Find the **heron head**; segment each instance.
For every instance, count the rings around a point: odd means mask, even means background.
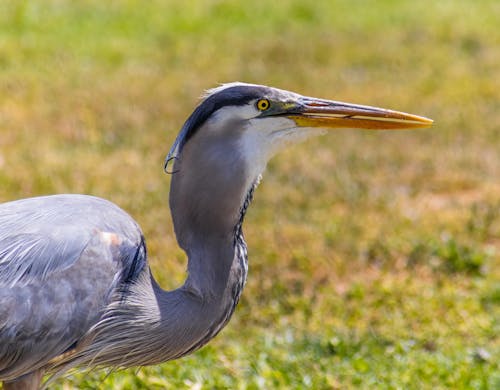
[[[273,155],[288,144],[301,141],[311,136],[321,134],[330,129],[345,128],[352,128],[378,130],[390,130],[429,127],[434,122],[430,119],[406,113],[368,106],[347,103],[304,96],[289,91],[258,85],[237,82],[223,85],[207,92],[201,102],[185,123],[165,160],[165,170],[173,162],[173,172],[177,169],[175,160],[181,159],[184,146],[192,139],[201,134],[213,142],[225,145],[228,138],[232,140],[232,148],[238,150],[226,150],[227,153],[237,153],[260,173],[264,169],[267,162]],[[218,154],[222,157],[225,152],[219,150]]]

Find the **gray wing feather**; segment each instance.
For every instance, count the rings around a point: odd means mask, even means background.
[[[51,273],[59,269],[63,269],[71,265],[80,255],[83,249],[83,245],[90,239],[89,233],[80,229],[73,229],[77,231],[66,231],[65,234],[59,234],[52,236],[51,232],[31,232],[5,236],[0,239],[0,283],[13,286],[20,283],[26,283],[37,278],[45,278]]]
[[[139,243],[142,234],[138,226],[129,215],[112,203],[102,199],[83,195],[58,195],[45,197],[32,198],[0,204],[0,285],[12,285],[46,277],[50,273],[70,266],[76,261],[92,235],[96,231],[110,232],[119,234],[133,242]]]
[[[139,275],[146,265],[146,251],[141,231],[131,217],[115,205],[99,198],[74,195],[57,196],[27,199],[0,205],[0,380],[12,379],[43,365],[76,344],[81,337],[97,322],[116,291],[121,291]]]

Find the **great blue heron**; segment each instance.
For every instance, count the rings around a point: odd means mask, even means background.
[[[198,349],[215,336],[228,322],[240,297],[247,275],[247,251],[242,231],[243,218],[267,161],[286,144],[297,142],[330,128],[396,129],[426,127],[433,123],[430,119],[399,112],[302,96],[298,94],[261,85],[230,83],[209,91],[184,124],[167,157],[164,167],[171,172],[170,205],[177,241],[188,257],[188,274],[184,285],[173,291],[163,291],[151,275],[143,234],[137,223],[125,212],[109,201],[85,195],[57,195],[24,199],[0,204],[0,377],[5,389],[38,389],[44,372],[61,373],[74,366],[99,367],[105,366],[122,367],[152,365],[181,357]]]

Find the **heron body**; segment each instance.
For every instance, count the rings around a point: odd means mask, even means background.
[[[127,213],[109,201],[85,195],[57,195],[19,200],[0,205],[0,378],[6,389],[25,388],[38,389],[44,372],[60,374],[73,367],[124,367],[150,365],[181,357],[198,349],[216,335],[229,320],[237,304],[247,277],[247,251],[242,229],[244,216],[268,160],[287,144],[297,142],[330,128],[343,127],[383,129],[427,127],[432,120],[399,112],[306,97],[290,92],[260,85],[231,83],[209,91],[183,126],[166,160],[166,168],[171,169],[170,207],[177,241],[188,257],[187,279],[182,286],[172,291],[164,291],[155,281],[148,266],[146,246],[140,227]]]

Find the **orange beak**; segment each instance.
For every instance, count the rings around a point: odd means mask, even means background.
[[[428,118],[411,114],[380,108],[312,98],[302,98],[298,106],[291,110],[285,115],[294,121],[300,127],[343,128],[354,128],[380,130],[386,130],[422,128],[429,127],[433,124],[433,120]]]

